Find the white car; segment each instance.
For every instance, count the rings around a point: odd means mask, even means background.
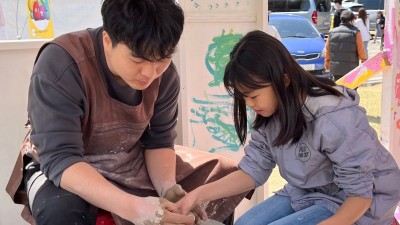
[[[342,7],[348,9],[352,11],[357,18],[358,14],[358,11],[359,9],[364,7],[364,5],[362,4],[350,2],[348,3],[344,2],[342,5]]]
[[[384,15],[384,4],[385,0],[343,0],[342,6],[343,4],[354,3],[363,4],[367,12],[370,23],[370,30],[373,31],[376,29],[376,15],[377,11],[381,11]]]

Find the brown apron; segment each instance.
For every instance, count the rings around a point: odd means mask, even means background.
[[[153,113],[155,103],[157,99],[159,86],[161,78],[156,79],[148,88],[142,91],[142,102],[136,106],[130,106],[115,100],[108,95],[105,82],[98,66],[93,45],[93,40],[87,30],[62,35],[51,42],[60,45],[73,57],[77,64],[84,84],[88,105],[85,105],[85,113],[82,123],[82,127],[84,147],[84,159],[98,170],[102,175],[127,192],[139,196],[158,196],[148,175],[143,156],[143,151],[139,139],[148,125]],[[213,154],[181,146],[175,146],[177,158],[176,173],[176,180],[188,192],[199,186],[216,180],[236,170],[236,163],[232,160]],[[24,163],[25,165],[31,159],[25,154],[35,148],[29,143],[29,133],[25,140],[6,189],[15,202],[26,206],[22,213],[23,218],[32,224],[35,224],[29,210],[27,196],[22,185]],[[228,217],[245,196],[243,194],[210,202],[206,210],[210,218],[221,222]],[[133,224],[113,214],[116,225]]]

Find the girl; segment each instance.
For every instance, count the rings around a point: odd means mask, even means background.
[[[383,50],[384,44],[384,36],[385,30],[384,32],[385,26],[385,18],[382,12],[381,11],[381,16],[379,21],[379,25],[381,29],[382,34],[381,39],[380,51],[381,50]]]
[[[371,38],[369,31],[370,27],[370,25],[366,10],[365,8],[360,8],[358,11],[358,19],[355,20],[354,26],[358,28],[360,31],[364,45],[365,50],[367,58],[368,60],[368,44]]]
[[[381,18],[382,20],[383,14],[381,11],[377,11],[376,16],[377,20],[376,18],[376,32],[374,36],[374,40],[373,43],[376,43],[377,38],[382,36],[382,31],[380,23]]]
[[[184,215],[197,203],[202,204],[214,199],[222,198],[244,192],[259,187],[266,182],[274,167],[278,165],[281,176],[287,181],[286,185],[273,196],[251,209],[237,220],[236,225],[290,225],[331,224],[386,225],[392,222],[395,208],[400,199],[400,171],[392,156],[380,143],[375,132],[368,123],[364,109],[359,106],[359,97],[356,91],[335,84],[327,79],[315,78],[300,67],[281,43],[271,36],[261,31],[252,31],[243,37],[236,45],[230,55],[230,60],[225,70],[224,81],[225,87],[234,99],[233,118],[237,134],[242,144],[246,142],[247,128],[246,106],[251,107],[257,115],[252,125],[251,139],[245,148],[245,154],[239,164],[240,170],[232,173],[221,179],[193,190],[177,203]]]

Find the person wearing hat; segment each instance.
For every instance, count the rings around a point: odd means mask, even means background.
[[[330,71],[331,76],[335,81],[339,79],[348,73],[359,65],[359,59],[362,63],[367,59],[365,50],[360,31],[353,25],[355,20],[355,15],[349,10],[344,10],[341,14],[340,18],[341,22],[339,26],[331,30],[327,39],[325,48],[325,68]]]
[[[334,0],[332,1],[336,4],[334,6],[335,10],[333,18],[333,20],[331,28],[332,29],[339,26],[341,22],[340,20],[340,16],[342,11],[345,10],[342,6],[342,0]]]

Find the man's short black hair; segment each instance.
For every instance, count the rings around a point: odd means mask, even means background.
[[[342,0],[333,0],[334,3],[337,3],[342,4]]]
[[[133,56],[152,61],[156,61],[170,57],[174,51],[182,33],[184,22],[184,15],[180,6],[173,0],[104,0],[101,9],[104,30],[108,33],[114,46],[118,44],[125,44],[132,52]]]

